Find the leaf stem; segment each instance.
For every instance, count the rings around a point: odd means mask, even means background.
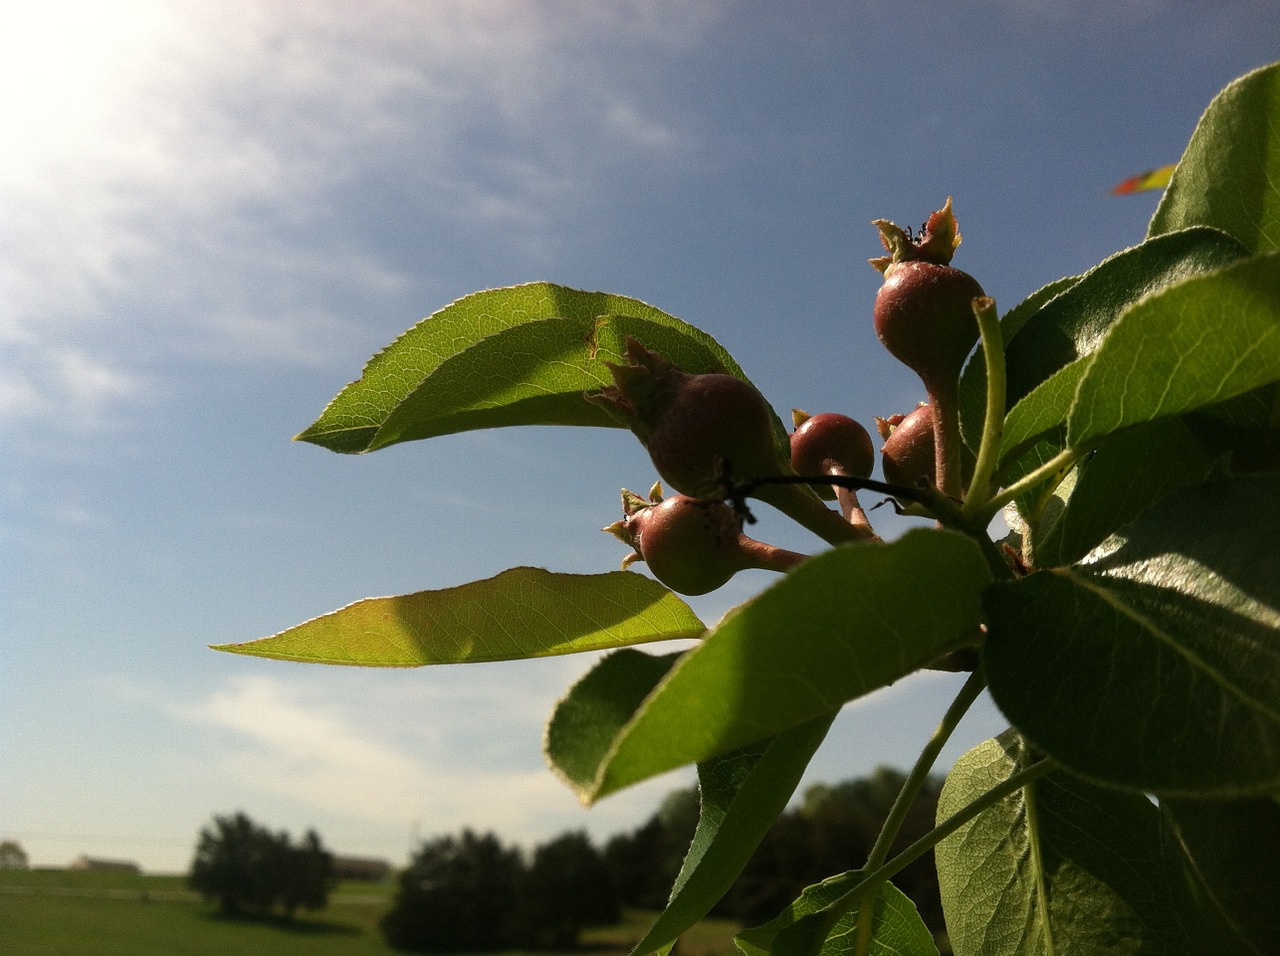
[[[821,918],[830,931],[843,915],[875,895],[881,885],[970,821],[1002,800],[1055,769],[1058,765],[1049,758],[1043,758],[1012,775],[950,816],[894,857],[863,877],[857,885],[823,909],[811,915],[808,919]],[[858,944],[862,944],[863,928],[860,914]]]
[[[1045,757],[1017,772],[959,810],[886,863],[867,876],[863,883],[874,881],[880,883],[888,880],[968,822],[1013,793],[1057,768],[1057,764],[1050,758]]]
[[[1065,472],[1081,458],[1083,453],[1077,449],[1065,448],[1051,459],[1005,488],[988,500],[979,515],[989,521],[1007,504],[1031,489],[1060,472]]]
[[[914,801],[928,777],[939,754],[963,717],[985,687],[985,679],[980,669],[971,673],[921,752],[898,794],[866,862],[864,869],[873,872],[882,867]],[[855,956],[866,956],[871,937],[873,907],[864,907],[859,915],[858,932],[854,952]]]
[[[982,437],[975,467],[963,507],[963,512],[968,516],[977,516],[991,496],[990,484],[999,462],[1006,409],[1006,374],[1002,334],[994,299],[985,296],[973,299],[973,310],[978,323],[987,377],[986,404]]]

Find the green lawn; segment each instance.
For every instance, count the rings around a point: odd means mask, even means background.
[[[384,945],[376,923],[390,903],[393,886],[350,883],[339,886],[329,907],[318,915],[305,914],[292,925],[235,921],[220,918],[213,907],[186,897],[184,878],[126,874],[14,871],[0,871],[0,947],[7,956],[289,956],[387,956],[395,952]],[[588,931],[576,956],[625,953],[644,932],[653,914],[632,913],[618,926]],[[723,921],[708,921],[691,930],[681,942],[681,956],[728,956],[735,951],[730,940],[737,926]]]

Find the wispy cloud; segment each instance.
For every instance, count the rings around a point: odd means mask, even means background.
[[[373,192],[394,216],[494,231],[518,249],[537,248],[528,235],[550,229],[557,204],[590,202],[593,164],[607,162],[610,149],[668,149],[674,140],[693,138],[667,118],[645,113],[614,94],[605,38],[620,32],[675,48],[697,42],[714,14],[671,3],[601,7],[595,3],[372,3],[357,9],[335,1],[295,6],[244,0],[212,7],[141,0],[110,5],[53,0],[10,20],[0,46],[0,118],[7,133],[0,148],[0,199],[6,207],[0,287],[9,363],[53,369],[77,348],[94,370],[85,387],[97,390],[94,402],[69,402],[51,375],[0,370],[8,381],[0,417],[42,413],[93,425],[112,402],[138,393],[138,354],[191,353],[239,362],[255,351],[280,361],[324,362],[343,344],[334,299],[396,293],[406,281],[403,249],[389,256],[384,223],[360,205],[360,195]]]
[[[234,677],[193,705],[162,705],[170,717],[217,731],[218,741],[201,756],[224,782],[251,804],[268,797],[282,799],[310,813],[321,813],[359,825],[403,824],[415,820],[427,820],[433,833],[469,826],[499,831],[505,838],[526,842],[547,837],[552,821],[562,821],[577,800],[539,760],[535,742],[547,705],[544,696],[528,692],[529,682],[515,682],[500,694],[491,686],[388,687],[383,673],[382,693],[335,696],[303,681],[254,676]],[[583,817],[583,825],[612,832],[632,826],[656,805],[653,788],[643,789],[613,802],[602,812]],[[512,759],[513,727],[530,751]],[[355,706],[354,695],[366,701],[365,707]],[[662,789],[673,786],[670,780],[657,782]],[[448,738],[437,728],[448,725]]]

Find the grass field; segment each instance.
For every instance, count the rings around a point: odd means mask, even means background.
[[[226,920],[187,891],[182,877],[82,872],[0,871],[0,949],[8,956],[294,956],[389,956],[393,951],[384,944],[376,923],[390,905],[393,886],[349,883],[338,886],[326,911],[297,919],[293,924]],[[629,913],[621,925],[585,932],[582,947],[573,956],[625,953],[644,932],[653,914]],[[730,940],[737,926],[712,919],[692,929],[680,943],[682,956],[727,956],[735,951]]]

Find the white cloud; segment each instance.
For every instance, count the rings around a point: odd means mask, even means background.
[[[429,682],[409,688],[384,671],[357,676],[347,693],[334,694],[332,682],[240,676],[191,705],[160,705],[173,717],[217,731],[216,743],[201,752],[202,767],[253,805],[271,796],[308,811],[297,815],[325,814],[354,826],[402,825],[415,820],[426,821],[432,833],[453,831],[466,826],[497,831],[503,838],[529,844],[578,825],[603,836],[635,826],[654,809],[660,794],[679,784],[666,777],[610,801],[589,813],[579,813],[575,796],[541,761],[536,748],[548,704],[541,679],[553,680],[563,665],[525,662],[533,680],[513,680],[510,670],[499,687],[489,679]]]
[[[0,189],[7,219],[0,236],[0,340],[24,345],[3,361],[53,369],[69,354],[81,354],[96,371],[84,387],[97,390],[94,402],[68,402],[51,376],[0,370],[7,384],[0,417],[39,413],[88,425],[102,422],[107,406],[140,390],[136,356],[197,353],[238,362],[253,348],[278,360],[324,361],[341,341],[343,320],[331,311],[335,295],[387,295],[405,287],[404,269],[378,251],[378,216],[352,212],[353,192],[371,190],[398,215],[432,219],[443,229],[487,229],[519,251],[545,247],[529,237],[552,227],[555,204],[591,202],[592,164],[608,162],[606,129],[622,133],[628,148],[665,149],[683,134],[665,118],[641,112],[612,94],[607,39],[623,34],[674,50],[698,41],[715,7],[690,12],[683,4],[505,3],[282,3],[246,0],[210,5],[141,0],[109,4],[52,0],[8,17],[0,48]]]

